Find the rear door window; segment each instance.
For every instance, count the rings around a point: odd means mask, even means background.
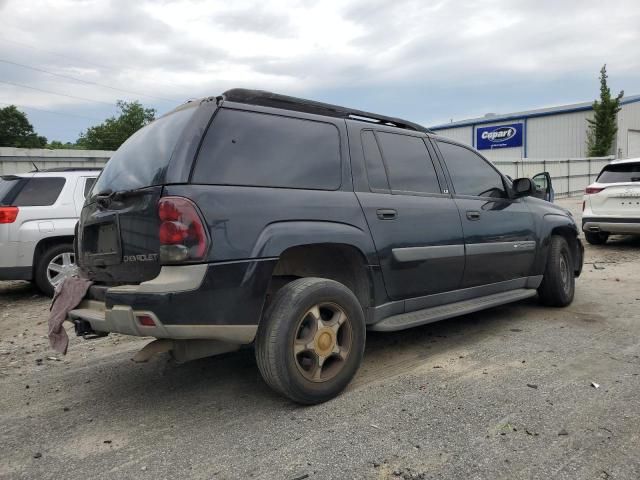
[[[601,172],[596,181],[600,183],[611,183],[634,182],[640,182],[640,163],[629,163],[625,164],[617,164],[607,165]]]
[[[501,175],[482,157],[468,148],[446,142],[438,141],[437,143],[451,177],[456,194],[461,195],[500,198],[506,198],[507,196]]]
[[[18,206],[49,206],[54,204],[58,198],[67,180],[63,177],[31,177],[24,185],[13,201],[13,205]]]
[[[333,124],[275,115],[221,108],[216,115],[205,137],[196,164],[192,178],[192,183],[329,190],[337,190],[341,184],[341,169],[339,131]]]
[[[377,131],[376,135],[379,141],[389,178],[390,188],[395,192],[420,193],[441,193],[435,169],[426,146],[422,138],[411,136]]]
[[[84,197],[86,198],[90,192],[97,178],[93,177],[89,177],[85,179],[84,192]]]
[[[362,144],[368,180],[370,186],[373,191],[384,191],[388,193],[390,189],[385,169],[383,163],[382,156],[373,131],[366,130],[361,133]]]

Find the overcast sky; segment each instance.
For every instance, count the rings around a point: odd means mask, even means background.
[[[611,89],[640,94],[640,2],[636,0],[583,1],[507,0],[406,1],[396,0],[287,1],[125,0],[0,0],[0,107],[15,103],[27,112],[37,131],[52,140],[75,141],[80,131],[115,113],[116,99],[137,99],[163,113],[190,98],[218,94],[234,86],[264,89],[406,118],[429,126],[492,112],[500,113],[591,100],[598,94],[598,69],[607,62]]]

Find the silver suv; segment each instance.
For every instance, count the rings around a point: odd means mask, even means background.
[[[39,289],[47,295],[52,295],[56,285],[75,271],[74,252],[73,248],[74,230],[86,196],[101,171],[97,168],[57,168],[21,174],[0,176],[0,280],[25,280],[34,281]]]

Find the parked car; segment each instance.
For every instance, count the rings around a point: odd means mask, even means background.
[[[0,176],[0,280],[25,280],[34,281],[39,289],[47,295],[52,295],[56,285],[75,272],[73,242],[74,230],[86,195],[101,170],[93,168],[57,168],[22,174]]]
[[[595,182],[586,188],[583,203],[582,227],[587,241],[592,244],[597,245],[606,243],[610,234],[640,235],[640,158],[613,161],[602,169]]]
[[[566,210],[531,195],[542,194],[527,177],[509,181],[474,149],[433,134],[419,125],[395,118],[259,91],[233,89],[219,96],[185,104],[136,133],[115,153],[97,181],[81,213],[78,235],[78,262],[95,283],[80,306],[69,314],[79,335],[103,335],[108,332],[157,338],[148,351],[170,350],[178,362],[232,350],[253,343],[260,372],[272,388],[302,405],[322,402],[335,396],[350,382],[362,360],[367,329],[392,332],[539,295],[542,304],[561,307],[572,303],[575,277],[582,271],[583,251],[575,221]]]

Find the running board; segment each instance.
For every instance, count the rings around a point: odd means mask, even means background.
[[[369,330],[380,331],[393,331],[402,330],[450,318],[525,299],[536,295],[536,289],[517,289],[509,291],[444,305],[391,316],[379,322],[369,326]]]

